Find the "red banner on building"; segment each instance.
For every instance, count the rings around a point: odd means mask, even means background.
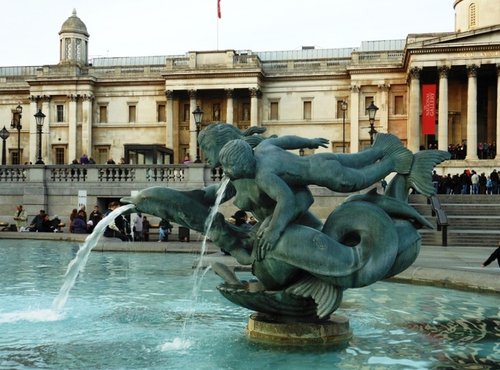
[[[436,119],[435,115],[436,111],[436,84],[423,84],[422,87],[422,133],[425,135],[435,135],[435,123]]]
[[[220,0],[217,0],[217,15],[220,20],[221,17],[221,11]]]

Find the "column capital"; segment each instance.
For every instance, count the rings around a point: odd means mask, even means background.
[[[387,84],[383,83],[385,84],[380,84],[378,85],[378,89],[383,92],[388,92],[390,89],[390,84]]]
[[[37,102],[41,100],[45,102],[49,102],[51,100],[51,96],[49,95],[32,95],[28,97],[29,101],[33,102]]]
[[[80,96],[79,94],[70,94],[66,96],[71,100],[69,101],[76,102]]]
[[[445,65],[441,66],[439,66],[438,69],[439,77],[442,78],[448,78],[449,73],[450,71],[450,67]]]
[[[420,79],[420,73],[422,70],[422,68],[420,67],[412,67],[409,72],[409,78],[412,79]]]
[[[473,64],[466,66],[467,72],[467,76],[470,77],[477,77],[477,73],[479,68],[477,65]]]
[[[231,98],[233,97],[234,89],[225,89],[226,96],[227,98]]]
[[[92,94],[83,94],[81,97],[83,101],[93,101],[95,100],[95,96]]]
[[[173,90],[165,90],[165,95],[168,101],[169,100],[173,100]]]
[[[259,98],[261,96],[261,92],[260,89],[256,88],[251,88],[249,89],[250,93],[250,96],[253,97]]]
[[[190,99],[196,99],[197,97],[197,90],[191,89],[193,90],[188,90],[188,92]]]
[[[360,87],[357,85],[351,85],[350,89],[352,93],[359,93],[360,91]]]

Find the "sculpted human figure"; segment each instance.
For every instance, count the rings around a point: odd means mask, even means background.
[[[212,124],[199,134],[199,144],[212,168],[223,164],[227,175],[231,179],[225,193],[224,201],[233,198],[236,207],[251,212],[262,222],[254,227],[262,239],[258,240],[253,232],[247,233],[227,223],[221,214],[216,215],[210,235],[211,239],[243,264],[252,264],[254,274],[268,293],[247,294],[241,286],[219,288],[224,296],[236,303],[254,310],[284,315],[325,317],[339,306],[343,289],[364,286],[403,270],[413,262],[417,255],[420,243],[416,228],[429,223],[407,204],[408,191],[411,186],[426,194],[433,192],[432,184],[426,187],[433,166],[446,158],[447,153],[433,150],[431,154],[413,155],[403,148],[399,140],[391,135],[378,135],[374,145],[363,152],[343,155],[327,153],[302,158],[286,150],[324,146],[327,142],[323,139],[305,139],[294,136],[279,138],[265,138],[259,135],[264,131],[259,127],[243,133],[233,126],[225,124]],[[156,187],[145,189],[134,197],[122,199],[124,203],[134,203],[138,211],[169,219],[186,227],[203,232],[205,221],[214,202],[217,185],[199,190],[179,191],[170,188]],[[372,193],[354,196],[335,209],[323,225],[309,210],[314,198],[306,185],[315,184],[346,192],[361,189],[374,183],[394,171],[399,172],[388,186],[385,197]],[[238,278],[230,277],[225,280],[232,286]],[[242,154],[243,162],[232,154]],[[246,152],[241,152],[238,145],[245,147]],[[242,146],[239,139],[248,144]]]
[[[225,145],[220,152],[219,157],[225,173],[233,182],[239,179],[254,179],[258,189],[277,202],[271,218],[265,225],[261,226],[258,234],[259,240],[259,259],[263,258],[265,251],[273,247],[289,223],[309,208],[310,204],[300,204],[293,193],[297,188],[313,184],[326,187],[333,191],[346,193],[362,190],[377,182],[391,172],[408,173],[413,159],[413,154],[401,145],[400,141],[394,136],[386,134],[379,134],[370,150],[360,155],[347,155],[324,153],[307,156],[298,156],[288,151],[290,149],[327,147],[328,140],[322,138],[308,139],[295,136],[287,136],[270,138],[261,142],[253,149],[244,140],[232,140]]]

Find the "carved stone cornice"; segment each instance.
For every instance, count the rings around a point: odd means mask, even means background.
[[[442,78],[448,78],[449,73],[450,69],[450,67],[448,66],[439,66],[438,69],[439,77]]]
[[[28,97],[28,100],[31,102],[37,102],[41,100],[45,102],[49,102],[51,100],[51,96],[49,95],[32,95]]]

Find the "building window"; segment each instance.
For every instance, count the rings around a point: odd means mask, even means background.
[[[65,155],[65,149],[61,147],[57,147],[56,149],[55,147],[55,161],[57,165],[62,165],[66,164]]]
[[[304,101],[303,104],[303,119],[306,120],[311,120],[312,102],[310,101]]]
[[[404,115],[405,113],[405,107],[404,103],[403,96],[395,96],[394,99],[394,112],[392,112],[396,115]]]
[[[246,122],[250,121],[250,104],[248,103],[243,103],[242,106],[242,121],[246,121]]]
[[[279,106],[278,102],[271,102],[270,105],[270,120],[278,120],[279,118],[278,111],[279,113]]]
[[[133,123],[136,122],[136,106],[134,105],[129,105],[128,107],[129,113],[129,117],[128,121],[129,123]]]
[[[56,105],[56,122],[64,122],[64,105]]]
[[[365,115],[368,116],[368,112],[367,109],[370,105],[373,101],[374,103],[374,97],[372,96],[365,96],[365,103],[364,107],[365,111]]]
[[[345,98],[337,100],[336,105],[336,117],[337,119],[341,119],[344,117],[344,113],[342,109],[342,104],[344,101],[347,102],[347,98]],[[347,109],[345,113],[345,114],[347,118]]]
[[[16,147],[16,150],[11,152],[10,151],[12,162],[13,165],[20,164],[20,160],[19,156],[20,152],[19,154]]]
[[[183,104],[182,117],[181,122],[189,122],[190,120],[190,104]]]
[[[107,111],[107,106],[99,106],[99,123],[106,123],[108,122]]]
[[[166,122],[166,109],[165,104],[158,104],[157,109],[157,121],[160,122]]]
[[[476,5],[475,3],[471,3],[469,7],[469,28],[472,28],[476,27],[477,23],[477,16],[476,9]]]

